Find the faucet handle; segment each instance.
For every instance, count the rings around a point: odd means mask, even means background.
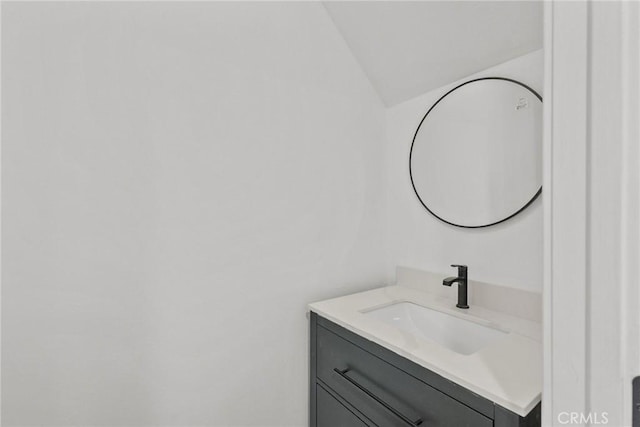
[[[465,277],[466,279],[468,267],[467,265],[462,265],[452,264],[451,267],[457,267],[458,269],[458,276],[461,277]]]

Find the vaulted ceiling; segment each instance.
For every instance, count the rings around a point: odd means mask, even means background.
[[[542,48],[542,1],[329,1],[324,4],[338,29],[386,105],[391,106],[517,56]]]

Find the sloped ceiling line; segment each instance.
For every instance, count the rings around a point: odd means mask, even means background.
[[[387,107],[392,106],[469,75],[527,53],[542,48],[543,6],[542,1],[325,1],[324,5],[340,33]]]

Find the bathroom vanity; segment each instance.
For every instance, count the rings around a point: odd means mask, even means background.
[[[310,425],[320,427],[361,426],[524,427],[540,425],[541,360],[540,328],[537,322],[471,304],[468,310],[457,309],[451,298],[404,286],[390,286],[317,303],[310,304]]]
[[[412,272],[399,267],[397,285],[310,304],[310,425],[320,427],[361,426],[520,427],[539,426],[542,382],[541,309],[540,294],[484,283],[468,282],[467,265],[451,265],[459,269],[456,277]],[[533,203],[542,192],[541,141],[542,97],[526,84],[504,77],[483,77],[461,83],[441,96],[426,112],[415,131],[409,157],[409,174],[415,195],[426,210],[443,223],[464,229],[489,227],[510,220]],[[468,304],[467,291],[473,295]]]

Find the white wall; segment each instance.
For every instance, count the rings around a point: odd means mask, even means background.
[[[305,425],[307,418],[307,302],[380,285],[385,275],[384,208],[384,109],[321,5],[314,3],[90,3],[3,3],[2,20],[2,202],[3,210],[2,381],[3,425]],[[475,260],[461,254],[446,261],[468,261],[476,275]],[[429,216],[420,211],[415,220],[429,222]],[[502,272],[516,268],[500,261]]]
[[[411,185],[408,168],[411,143],[416,129],[427,110],[445,93],[459,83],[476,77],[493,76],[506,77],[521,81],[542,95],[543,79],[543,50],[538,50],[468,77],[400,104],[387,110],[387,157],[389,178],[388,189],[389,251],[390,265],[405,265],[445,274],[456,272],[448,265],[456,263],[468,265],[470,277],[475,280],[499,284],[541,293],[542,281],[542,220],[541,197],[516,217],[495,226],[479,229],[462,229],[445,224],[427,212],[416,197]],[[452,175],[464,173],[464,170],[451,170]]]

